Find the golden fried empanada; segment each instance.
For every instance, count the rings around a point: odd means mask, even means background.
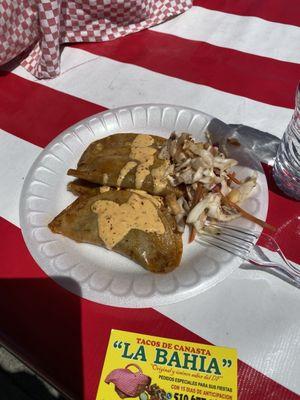
[[[159,198],[148,194],[144,195],[131,190],[110,190],[108,191],[90,196],[86,195],[81,196],[63,211],[49,224],[49,228],[55,233],[59,233],[78,242],[84,242],[103,246],[128,257],[150,271],[155,272],[169,272],[179,265],[182,254],[182,241],[181,234],[176,231],[176,223],[173,216],[168,213]]]
[[[76,169],[70,169],[67,174],[100,185],[106,185],[112,187],[140,189],[152,194],[166,195],[166,194],[179,192],[179,189],[171,186],[168,181],[167,177],[170,166],[169,160],[159,158],[160,150],[167,139],[152,135],[128,133],[124,133],[109,136],[91,143],[85,151],[79,161]]]

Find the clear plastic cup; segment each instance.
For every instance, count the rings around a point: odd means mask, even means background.
[[[300,200],[300,84],[299,84],[296,92],[295,109],[290,122],[287,127],[279,146],[273,168],[273,176],[278,187],[287,195],[295,199]]]

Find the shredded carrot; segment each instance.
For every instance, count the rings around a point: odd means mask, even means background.
[[[211,190],[213,193],[219,193],[221,190],[221,183],[219,183],[215,185]]]
[[[246,211],[236,204],[232,202],[225,197],[223,197],[224,202],[229,206],[237,210],[241,215],[243,217],[257,224],[274,232],[278,229],[277,228],[271,225],[252,215]]]
[[[198,182],[196,192],[195,190],[195,195],[193,201],[193,206],[194,206],[200,201],[203,196],[203,187],[202,183]]]
[[[189,244],[193,242],[196,236],[196,230],[194,226],[191,226],[190,231],[190,233],[188,241]]]
[[[227,173],[228,178],[235,183],[239,185],[241,185],[241,181],[240,181],[235,177],[235,173]]]
[[[200,201],[203,196],[203,187],[202,183],[198,182],[193,201],[193,207]],[[194,226],[192,226],[190,230],[190,233],[188,243],[192,243],[194,241],[196,234],[196,230]]]
[[[235,146],[239,146],[241,145],[240,143],[236,138],[230,137],[231,138],[227,138],[227,143],[228,143]]]

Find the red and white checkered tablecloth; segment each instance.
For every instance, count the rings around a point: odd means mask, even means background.
[[[29,53],[22,62],[22,66],[38,78],[52,78],[58,75],[60,71],[60,43],[79,42],[99,42],[111,40],[133,33],[160,23],[187,10],[192,4],[191,0],[81,0],[42,0],[38,2],[24,1],[20,4],[14,0],[3,0],[0,9],[0,65],[7,62],[24,51]]]
[[[182,4],[182,9],[173,9],[168,16],[177,14],[189,7],[188,2],[132,2],[138,4],[148,4],[152,27],[124,36],[128,31],[118,29],[116,14],[113,32],[122,37],[113,40],[87,43],[83,40],[63,46],[60,58],[60,75],[53,79],[37,79],[57,73],[57,63],[49,73],[41,37],[35,49],[38,61],[30,71],[13,62],[2,66],[0,73],[0,251],[1,256],[0,281],[0,341],[14,352],[71,398],[94,400],[111,328],[237,348],[239,358],[238,377],[240,400],[300,400],[300,343],[299,290],[267,272],[254,269],[238,269],[214,288],[180,303],[145,309],[123,309],[94,303],[69,293],[44,274],[32,258],[23,241],[19,226],[18,206],[23,180],[34,160],[46,145],[62,131],[78,121],[105,109],[140,103],[171,103],[199,109],[228,123],[245,124],[281,138],[293,112],[295,91],[300,75],[300,8],[297,0],[195,0],[192,7],[176,17],[155,26],[155,6]],[[270,167],[265,166],[269,189],[269,207],[267,221],[278,227],[276,236],[288,258],[300,266],[300,203],[285,197],[275,186],[270,173]],[[73,42],[76,34],[71,26],[73,4],[92,4],[92,2],[54,2],[60,9],[51,26],[63,15],[64,27],[56,37],[55,53],[59,42]],[[39,10],[35,9],[21,24],[34,27],[27,34],[26,48],[36,40],[36,15],[50,1],[41,1]],[[4,0],[0,6],[0,27],[6,19],[7,4],[18,4]],[[10,48],[23,33],[6,33]],[[9,15],[10,19],[19,18],[23,6],[18,5],[14,14]],[[81,26],[81,13],[76,13],[77,27]],[[45,38],[50,27],[45,25]],[[87,36],[90,31],[85,20]],[[56,52],[52,60],[58,60]]]

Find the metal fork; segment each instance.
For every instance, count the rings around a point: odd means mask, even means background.
[[[219,224],[209,223],[201,234],[199,234],[196,240],[198,242],[208,244],[226,251],[247,261],[257,266],[272,269],[272,271],[278,272],[281,277],[286,278],[292,283],[296,284],[296,286],[300,287],[300,269],[296,267],[286,258],[275,239],[267,234],[239,228],[225,224]],[[255,244],[258,238],[258,237],[262,238],[266,245],[265,247],[272,251],[277,253],[281,258],[281,262],[271,261],[261,248]]]

